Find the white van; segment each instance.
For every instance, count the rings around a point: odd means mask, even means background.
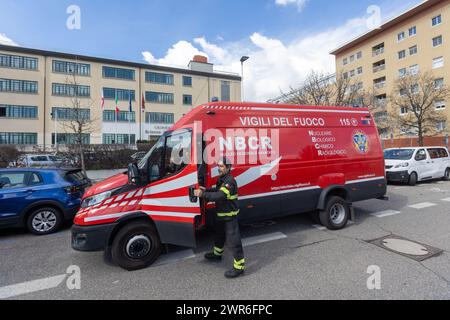
[[[403,182],[413,186],[419,181],[438,179],[450,180],[450,158],[448,149],[444,147],[414,147],[412,148],[406,148],[386,149],[384,153],[386,173],[387,180],[391,182]]]

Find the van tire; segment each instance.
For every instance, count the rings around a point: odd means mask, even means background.
[[[417,182],[417,173],[413,172],[410,175],[408,183],[409,186],[416,186]]]
[[[450,168],[447,168],[444,175],[443,180],[446,181],[450,181]]]
[[[53,207],[42,207],[35,209],[27,216],[26,222],[26,226],[29,232],[35,235],[42,236],[51,234],[57,232],[60,228],[64,220],[61,211]],[[36,224],[43,220],[44,218],[45,222],[40,225],[44,228],[42,229]]]
[[[340,197],[334,196],[328,198],[327,203],[324,210],[319,211],[319,216],[321,224],[330,230],[340,230],[345,228],[350,217],[350,206],[345,200]]]
[[[135,221],[124,226],[116,235],[113,241],[111,249],[111,255],[112,259],[117,265],[126,270],[131,271],[142,269],[147,267],[154,263],[160,255],[162,246],[156,229],[152,224],[140,221]]]

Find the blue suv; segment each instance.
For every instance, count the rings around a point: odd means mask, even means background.
[[[56,232],[61,226],[65,220],[73,219],[80,206],[82,196],[86,187],[90,186],[91,182],[80,170],[48,169],[27,169],[0,169],[0,228],[9,227],[22,227],[26,226],[31,233],[38,235],[44,235]]]

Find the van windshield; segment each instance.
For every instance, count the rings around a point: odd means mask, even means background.
[[[384,153],[384,158],[387,160],[410,160],[412,157],[414,153],[414,150],[412,149],[394,149],[390,150],[386,150]]]

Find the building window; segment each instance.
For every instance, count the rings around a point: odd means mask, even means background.
[[[136,120],[135,116],[135,112],[123,111],[119,111],[118,116],[117,114],[115,110],[104,110],[103,113],[103,121],[106,122],[116,122],[129,122],[134,123]],[[117,115],[117,119],[116,120],[116,115]]]
[[[145,119],[146,123],[170,124],[174,124],[174,114],[172,113],[165,113],[151,112],[147,112],[145,116],[147,117]]]
[[[434,48],[435,47],[442,45],[443,41],[443,40],[442,36],[438,36],[438,37],[433,38],[432,43]]]
[[[417,34],[417,30],[416,26],[412,26],[414,27],[409,28],[409,36],[411,37],[416,35]]]
[[[81,97],[90,97],[90,87],[88,86],[79,85],[65,84],[53,83],[52,88],[52,93],[54,96]]]
[[[441,89],[444,85],[444,78],[437,78],[439,79],[435,79],[434,86],[435,89]]]
[[[409,69],[409,74],[413,75],[417,75],[419,72],[419,66],[417,63],[416,65],[410,66]]]
[[[38,115],[38,107],[36,106],[32,106],[10,105],[0,105],[0,118],[8,118],[29,119],[37,119]]]
[[[103,95],[105,99],[111,100],[115,100],[116,98],[120,101],[129,101],[131,94],[131,100],[135,101],[135,91],[133,90],[122,89],[110,88],[103,88]]]
[[[343,77],[344,79],[348,79],[348,72],[344,72],[346,73],[343,73]]]
[[[153,72],[146,72],[145,75],[145,81],[147,82],[160,84],[173,85],[174,83],[174,76],[170,74],[166,74]]]
[[[374,87],[375,89],[379,89],[385,87],[386,83],[386,77],[380,77],[382,78],[375,79],[374,82]]]
[[[363,73],[363,67],[359,67],[357,70],[357,74],[359,75]]]
[[[361,51],[357,53],[357,58],[358,60],[362,58],[362,52]]]
[[[36,145],[37,143],[37,133],[20,133],[0,132],[0,144],[5,145]]]
[[[183,95],[183,104],[186,105],[192,105],[192,95]]]
[[[231,101],[230,92],[230,82],[228,81],[221,81],[221,101]]]
[[[445,106],[445,101],[437,101],[436,100],[435,105],[436,110],[440,110],[445,109],[446,105]]]
[[[166,104],[174,104],[174,94],[170,93],[150,92],[146,92],[145,95],[146,101],[157,103]]]
[[[354,77],[355,75],[355,70],[351,70],[350,73],[350,77]]]
[[[355,56],[353,55],[351,55],[349,59],[350,62],[353,62],[355,60]]]
[[[0,92],[24,93],[38,93],[38,82],[34,81],[19,80],[5,79],[0,79]]]
[[[406,56],[406,51],[404,50],[400,51],[398,53],[398,59],[404,59]]]
[[[90,110],[88,109],[82,109],[57,107],[53,107],[52,110],[52,120],[63,121],[83,120],[88,121],[90,120]]]
[[[0,54],[0,67],[12,68],[16,69],[37,70],[38,68],[38,59],[36,58],[21,56],[12,55]]]
[[[135,140],[136,140],[135,134],[114,134],[106,133],[108,134],[103,134],[103,144],[111,145],[112,144],[135,144]]]
[[[399,42],[405,39],[405,32],[402,32],[398,33],[398,42]]]
[[[402,115],[406,115],[408,112],[408,108],[406,107],[401,107],[400,110],[400,114]]]
[[[343,65],[347,65],[348,64],[348,60],[349,59],[345,58],[343,60]]]
[[[446,129],[446,122],[445,120],[443,121],[438,121],[436,124],[436,129],[438,132],[445,131]]]
[[[192,77],[188,76],[183,76],[183,86],[186,86],[191,87],[192,85]]]
[[[75,133],[58,133],[56,134],[57,138],[57,144],[64,145],[69,145],[78,144],[79,142],[79,135]],[[90,134],[82,134],[81,137],[81,142],[86,145],[90,144]],[[56,144],[55,137],[55,133],[52,133],[52,144],[54,145]]]
[[[103,78],[112,78],[128,80],[135,80],[135,70],[130,69],[126,69],[111,67],[103,66]]]
[[[53,72],[56,73],[70,74],[73,75],[73,74],[83,76],[90,76],[90,65],[86,64],[71,62],[57,60],[53,60],[52,66],[53,68]]]
[[[432,68],[435,69],[440,68],[444,66],[444,57],[437,57],[439,58],[435,58],[433,59]]]
[[[399,77],[401,78],[405,76],[406,76],[407,73],[407,69],[405,68],[401,68],[403,69],[399,69]]]
[[[441,24],[442,20],[442,19],[441,15],[439,15],[437,16],[432,18],[432,26],[436,26],[440,24]]]
[[[417,45],[414,46],[409,48],[409,55],[416,55],[418,52]]]
[[[400,92],[400,96],[402,96],[402,97],[407,95],[407,89],[405,88],[401,88],[399,94]]]
[[[412,94],[418,94],[419,92],[419,88],[420,88],[418,84],[415,84],[411,86],[411,90]]]

